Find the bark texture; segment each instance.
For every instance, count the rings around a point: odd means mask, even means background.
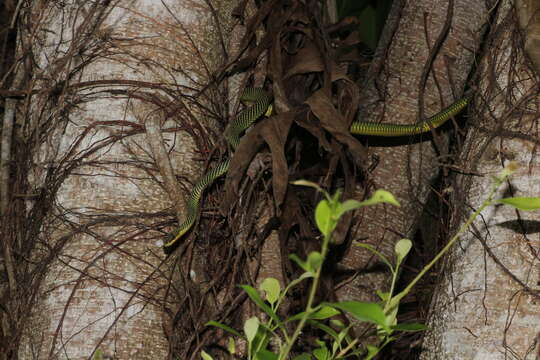
[[[213,9],[204,1],[98,1],[74,1],[61,3],[36,1],[21,14],[21,57],[32,57],[36,67],[26,70],[29,79],[23,86],[27,100],[19,103],[17,118],[17,145],[28,151],[27,190],[38,195],[25,198],[26,216],[22,234],[22,246],[17,248],[19,296],[27,296],[31,318],[26,324],[19,353],[19,359],[89,359],[100,354],[105,358],[130,359],[165,359],[170,350],[167,328],[185,290],[183,286],[171,289],[170,280],[174,257],[165,262],[161,246],[167,232],[173,230],[184,217],[182,193],[178,188],[186,190],[199,175],[201,165],[193,157],[194,146],[208,150],[212,138],[207,126],[212,122],[202,116],[201,106],[206,100],[196,90],[216,70],[215,52],[219,43],[211,10],[218,14],[221,9],[215,4]]]
[[[480,45],[481,28],[486,19],[486,10],[482,2],[457,0],[453,1],[438,1],[436,5],[431,1],[395,1],[373,63],[370,69],[370,76],[362,92],[361,117],[368,121],[395,123],[413,123],[432,115],[462,96],[467,78],[474,60],[474,53]],[[383,188],[393,193],[401,203],[402,207],[380,206],[367,208],[359,218],[355,239],[372,245],[392,259],[394,245],[400,238],[413,236],[418,226],[418,220],[430,190],[431,183],[447,161],[447,143],[445,135],[432,136],[428,134],[415,139],[405,139],[400,146],[387,146],[398,143],[395,138],[388,143],[367,139],[371,155],[379,157],[380,161],[371,175],[370,184],[375,188]],[[342,299],[374,299],[375,289],[380,289],[388,274],[369,270],[377,260],[366,250],[352,245],[343,262],[346,267],[357,271],[355,280],[346,284],[340,291]]]
[[[539,238],[538,233],[539,213],[518,211],[506,206],[489,206],[462,237],[460,243],[453,250],[431,311],[429,327],[433,330],[425,337],[423,359],[475,359],[479,360],[518,359],[538,359],[538,335],[540,331],[539,311],[540,295],[538,290],[539,268]],[[463,149],[457,164],[463,174],[476,174],[458,176],[452,185],[454,209],[452,213],[455,230],[461,225],[468,209],[478,208],[493,184],[491,177],[498,174],[509,161],[516,161],[520,167],[516,174],[503,187],[497,196],[538,196],[540,168],[537,152],[539,141],[538,127],[540,110],[539,80],[524,53],[523,39],[519,31],[516,11],[511,1],[503,1],[493,9],[493,24],[487,41],[489,45],[480,63],[480,89],[474,100],[475,113],[469,120],[470,126]]]

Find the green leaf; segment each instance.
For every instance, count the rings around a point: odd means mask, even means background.
[[[248,285],[240,285],[241,288],[247,293],[251,300],[273,320],[277,323],[281,322],[279,318],[276,314],[262,299],[257,291],[252,287]]]
[[[229,354],[234,355],[236,351],[234,338],[230,337],[229,336],[228,349]]]
[[[338,189],[334,194],[331,199],[330,202],[331,208],[334,209],[336,208],[336,204],[337,206],[340,202],[341,194],[342,193],[341,189]]]
[[[386,317],[382,308],[379,304],[375,303],[368,302],[350,301],[343,301],[345,302],[329,303],[324,303],[324,305],[335,307],[335,308],[346,311],[359,320],[368,322],[376,324],[384,328],[384,329],[388,329],[385,321]]]
[[[308,266],[308,271],[312,272],[316,272],[322,265],[323,261],[323,257],[322,256],[319,252],[315,251],[312,251],[308,256],[307,262]]]
[[[294,262],[305,271],[309,272],[309,268],[307,262],[306,262],[301,259],[295,254],[290,254],[288,258]]]
[[[339,339],[338,334],[335,330],[328,326],[318,321],[308,320],[308,323],[314,327],[321,329],[323,331],[332,337],[336,341],[340,340]]]
[[[335,228],[335,221],[332,220],[332,216],[330,206],[328,200],[323,199],[319,203],[316,208],[315,213],[315,218],[317,226],[319,230],[324,236],[328,236]]]
[[[259,326],[259,319],[256,317],[252,317],[245,321],[244,326],[244,332],[249,343],[252,343],[255,338],[255,335],[256,337]]]
[[[201,358],[204,360],[213,360],[213,357],[211,356],[203,350],[201,352]]]
[[[520,210],[529,211],[536,210],[540,209],[540,197],[512,197],[510,198],[506,198],[500,199],[496,202],[512,206]]]
[[[244,338],[245,337],[236,330],[228,326],[223,324],[216,321],[211,320],[206,323],[205,326],[212,326],[217,327],[230,333],[238,337]]]
[[[329,360],[331,355],[329,351],[326,346],[323,346],[323,347],[313,350],[313,354],[317,360]]]
[[[369,205],[373,205],[381,203],[386,203],[394,205],[399,207],[400,205],[399,203],[391,193],[387,191],[380,189],[375,191],[371,198],[368,199],[362,202],[363,206]]]
[[[358,19],[359,23],[359,32],[364,43],[365,43],[373,50],[376,48],[377,42],[376,11],[372,6],[367,6],[361,13]]]
[[[313,278],[314,276],[314,274],[313,273],[308,271],[301,274],[298,278],[291,281],[287,287],[284,292],[284,294],[291,288],[295,286],[302,281],[309,278]]]
[[[309,278],[313,278],[314,276],[315,275],[311,272],[303,272],[298,278],[291,281],[287,286],[283,292],[282,297],[282,298],[285,297],[289,290],[295,286],[302,281]]]
[[[259,286],[260,290],[265,292],[266,296],[266,300],[271,304],[272,304],[276,303],[279,298],[281,289],[280,284],[278,280],[274,278],[266,278]]]
[[[377,289],[376,292],[376,293],[383,302],[386,302],[390,295],[390,293],[388,292],[383,292]]]
[[[333,326],[339,329],[344,329],[345,327],[345,325],[341,320],[337,319],[331,319],[330,322],[332,325]]]
[[[269,351],[265,349],[262,349],[257,352],[255,356],[255,360],[278,360],[279,356],[276,354]]]
[[[422,324],[418,323],[401,323],[391,327],[394,331],[398,331],[413,332],[428,330],[428,327]]]
[[[362,11],[369,3],[369,0],[341,0],[337,2],[338,8],[338,12],[340,19],[346,16],[358,16]]]
[[[295,357],[294,358],[293,360],[310,360],[312,359],[310,355],[311,354],[305,353],[303,353]]]
[[[309,316],[309,319],[319,320],[323,320],[329,318],[338,314],[341,312],[332,307],[328,306],[321,306],[321,308]]]
[[[367,344],[369,345],[366,345],[367,353],[368,353],[365,359],[365,360],[369,360],[376,356],[378,353],[380,349],[378,347],[371,345]]]
[[[318,310],[310,314],[307,319],[310,320],[323,320],[336,315],[340,313],[340,312],[332,307],[328,306],[321,306]],[[289,322],[299,320],[304,316],[306,312],[302,310],[302,312],[296,314],[286,319],[286,322]]]
[[[357,209],[364,206],[361,201],[360,203],[359,201],[353,199],[349,199],[339,205],[336,212],[335,217],[338,219],[346,212]]]
[[[398,263],[399,264],[407,255],[411,249],[412,248],[412,244],[411,240],[407,239],[401,239],[396,243],[395,248],[395,253],[397,257]]]
[[[387,310],[386,316],[385,323],[388,326],[382,330],[388,335],[392,334],[391,333],[392,329],[391,327],[396,325],[397,321],[398,306],[390,307],[390,308],[385,310]]]

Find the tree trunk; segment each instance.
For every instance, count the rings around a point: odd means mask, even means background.
[[[394,1],[364,88],[360,111],[363,120],[390,123],[413,123],[430,116],[463,96],[465,84],[474,62],[474,56],[480,45],[482,26],[486,19],[486,10],[481,2],[470,0],[440,1],[399,1]],[[379,158],[378,164],[371,174],[370,182],[374,188],[382,188],[393,193],[401,203],[401,207],[381,206],[366,208],[361,215],[355,233],[355,240],[371,244],[389,258],[393,258],[394,243],[404,237],[413,237],[419,226],[419,220],[436,176],[448,169],[448,141],[444,131],[437,135],[424,134],[415,139],[406,138],[399,146],[388,146],[396,143],[395,138],[387,142],[368,137],[367,142],[371,154]],[[339,292],[341,298],[377,300],[375,289],[383,290],[390,275],[384,267],[380,273],[374,266],[377,260],[368,250],[352,245],[342,264],[356,272],[353,281],[346,282]],[[418,243],[414,248],[421,249]]]
[[[454,247],[432,306],[429,326],[432,330],[425,337],[423,359],[490,359],[539,359],[538,336],[540,329],[538,280],[540,275],[538,233],[539,213],[519,211],[509,207],[496,205],[488,207],[461,238],[459,245]],[[540,169],[536,150],[539,144],[538,124],[540,106],[538,78],[524,52],[524,40],[519,30],[516,9],[511,1],[502,1],[493,9],[490,34],[487,40],[489,45],[480,62],[480,88],[474,99],[474,114],[468,119],[469,127],[463,149],[456,164],[462,174],[475,174],[457,176],[452,185],[453,210],[451,214],[454,232],[460,227],[470,211],[479,208],[493,184],[492,176],[496,176],[511,160],[521,167],[500,190],[497,196],[538,196],[540,192],[538,184]]]
[[[170,288],[171,271],[174,267],[174,256],[165,262],[161,246],[166,234],[185,218],[183,199],[200,173],[201,165],[193,157],[194,147],[207,152],[217,132],[209,130],[216,125],[203,109],[220,102],[207,101],[221,96],[216,87],[202,94],[198,92],[221,65],[229,33],[217,33],[215,23],[224,12],[230,17],[232,1],[212,2],[189,0],[172,2],[127,1],[72,1],[63,3],[34,1],[31,7],[19,10],[19,57],[30,61],[17,64],[26,81],[11,95],[18,100],[13,160],[10,224],[13,230],[11,245],[15,258],[17,288],[2,292],[4,309],[18,309],[12,313],[3,312],[1,353],[13,358],[32,359],[87,358],[152,359],[167,359],[172,332],[167,330],[185,288]],[[196,275],[204,257],[200,256],[189,265]],[[215,113],[226,113],[226,109],[214,108]]]

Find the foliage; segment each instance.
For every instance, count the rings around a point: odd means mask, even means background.
[[[436,262],[448,251],[461,235],[487,206],[502,203],[521,209],[530,210],[540,209],[540,198],[508,198],[494,201],[493,197],[505,181],[517,169],[513,163],[501,172],[494,180],[491,191],[480,207],[471,215],[458,232],[424,269],[399,294],[394,294],[400,267],[412,247],[410,239],[403,239],[397,242],[394,249],[394,264],[382,254],[368,244],[356,244],[374,253],[388,268],[393,277],[389,291],[377,291],[381,302],[369,302],[351,301],[314,303],[324,261],[328,252],[328,248],[332,241],[332,234],[342,214],[366,206],[384,203],[400,206],[391,193],[378,189],[371,198],[361,202],[354,200],[340,201],[340,190],[331,196],[316,184],[301,180],[293,184],[312,187],[323,193],[324,199],[320,201],[315,211],[316,224],[323,237],[321,252],[311,252],[304,261],[295,255],[289,256],[304,272],[283,289],[275,278],[267,278],[259,285],[259,291],[251,286],[245,285],[240,286],[266,316],[264,320],[256,316],[249,318],[245,323],[242,333],[224,324],[212,320],[206,325],[218,327],[238,338],[244,339],[248,345],[246,357],[250,360],[284,360],[288,358],[293,346],[298,339],[306,325],[319,329],[329,336],[325,339],[316,339],[317,347],[294,357],[294,360],[336,360],[355,355],[368,360],[376,356],[382,348],[395,339],[395,333],[426,330],[425,325],[414,323],[397,323],[397,317],[400,301]],[[278,309],[292,288],[308,278],[312,281],[304,311],[284,319],[278,317]],[[352,339],[348,334],[350,327],[333,318],[344,311],[358,321],[372,324],[376,327],[377,345],[359,345],[358,339]],[[232,355],[236,350],[234,339],[230,338],[228,350]],[[202,350],[201,357],[205,360],[213,360],[212,356]],[[296,324],[292,335],[288,329],[290,324]]]
[[[338,0],[337,5],[338,15],[341,19],[347,16],[353,16],[358,18],[358,33],[360,34],[362,42],[366,44],[370,48],[374,50],[378,42],[392,2],[392,0]]]

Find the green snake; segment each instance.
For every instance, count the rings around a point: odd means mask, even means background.
[[[357,120],[351,124],[350,130],[351,134],[386,137],[409,136],[425,133],[442,125],[448,120],[459,113],[468,103],[471,97],[467,96],[457,101],[440,112],[420,123],[404,125],[400,124],[391,124],[368,122]],[[241,96],[241,101],[252,105],[243,110],[228,127],[225,132],[225,138],[233,150],[239,145],[241,133],[248,128],[270,108],[272,97],[261,88],[247,88]],[[174,250],[174,246],[191,228],[196,220],[204,190],[216,180],[227,172],[229,167],[229,159],[226,159],[203,175],[198,181],[191,192],[187,202],[187,215],[185,220],[175,232],[171,233],[163,247],[165,253],[169,254]]]

